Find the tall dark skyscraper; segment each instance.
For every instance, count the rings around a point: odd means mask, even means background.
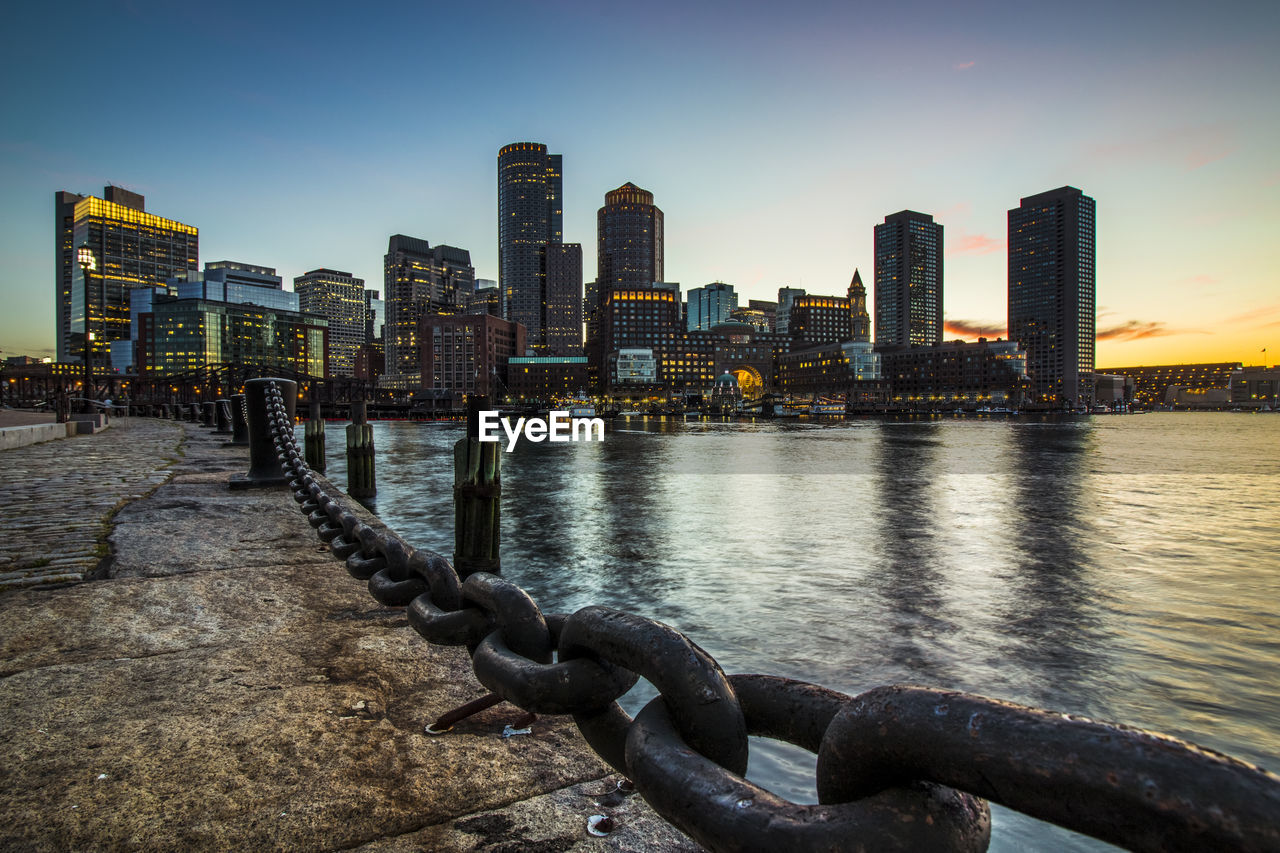
[[[102,199],[63,191],[55,193],[55,287],[57,360],[61,362],[81,361],[85,355],[85,334],[90,336],[90,358],[95,371],[104,370],[110,364],[110,342],[130,339],[129,291],[136,288],[153,288],[174,277],[182,278],[198,269],[198,228],[147,213],[143,196],[118,187],[107,186]],[[93,251],[97,266],[86,293],[83,273],[77,261],[77,249],[84,245]]]
[[[544,251],[545,265],[546,297],[542,319],[543,345],[546,355],[561,356],[581,356],[583,347],[583,265],[581,244],[577,243],[547,244]]]
[[[653,194],[628,182],[606,194],[604,206],[598,210],[597,285],[602,295],[610,289],[625,288],[651,288],[655,282],[664,282],[663,242],[663,213],[654,203]]]
[[[905,210],[885,217],[884,223],[875,226],[875,342],[877,346],[888,345],[932,346],[941,343],[943,334],[943,226],[926,214]]]
[[[1095,201],[1078,189],[1068,186],[1022,198],[1019,207],[1008,211],[1008,335],[1026,351],[1028,376],[1034,401],[1057,408],[1088,405],[1092,402],[1096,331],[1095,272]]]
[[[499,286],[502,296],[504,317],[525,326],[529,347],[546,348],[544,329],[546,297],[546,247],[563,242],[562,209],[562,155],[548,153],[547,145],[519,141],[503,147],[498,154]]]
[[[384,327],[385,373],[381,382],[385,387],[407,390],[421,387],[421,363],[419,349],[419,324],[424,317],[437,314],[456,314],[462,312],[474,288],[475,273],[467,250],[445,245],[431,246],[427,240],[397,234],[390,237],[384,261],[384,283],[385,323]]]

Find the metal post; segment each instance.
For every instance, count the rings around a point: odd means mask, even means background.
[[[267,388],[274,381],[281,392],[288,422],[293,423],[296,412],[297,387],[294,381],[283,379],[262,378],[248,380],[245,384],[245,394],[247,406],[250,459],[250,470],[245,475],[233,475],[230,481],[231,489],[283,485],[287,481],[277,456],[268,416],[267,399]]]
[[[309,410],[309,417],[304,428],[304,452],[307,465],[315,472],[324,473],[326,469],[325,426],[321,409],[318,382],[313,381],[311,387]]]
[[[249,440],[245,394],[236,394],[231,397],[232,419],[232,438],[229,444],[235,446],[249,446]]]
[[[346,428],[348,475],[348,493],[354,498],[373,498],[376,494],[376,483],[372,426],[367,423],[367,403],[361,400],[350,403],[352,423]]]
[[[230,401],[225,399],[218,399],[215,403],[215,413],[216,417],[214,434],[232,434],[231,425],[232,415],[230,407]]]
[[[500,497],[501,491],[499,442],[479,442],[479,411],[489,408],[487,395],[468,396],[467,436],[455,443],[455,543],[454,566],[461,578],[479,571],[500,574]]]

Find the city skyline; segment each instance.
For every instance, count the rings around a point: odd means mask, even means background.
[[[804,15],[744,3],[729,16],[659,4],[641,14],[566,2],[537,14],[513,5],[484,16],[458,9],[433,12],[456,38],[457,55],[421,57],[418,71],[393,48],[408,38],[335,6],[299,19],[286,11],[245,7],[197,13],[144,4],[72,4],[74,17],[101,42],[122,46],[97,73],[106,83],[138,78],[156,62],[168,63],[153,84],[165,93],[186,92],[198,113],[146,114],[155,92],[125,88],[93,105],[89,121],[74,62],[34,77],[30,70],[62,43],[52,11],[23,7],[6,38],[5,73],[28,84],[7,90],[0,280],[2,354],[52,355],[56,327],[47,220],[51,192],[95,193],[109,181],[146,196],[148,211],[200,228],[201,261],[226,258],[275,267],[286,280],[318,267],[341,269],[375,283],[389,234],[408,234],[471,251],[477,277],[497,279],[494,151],[516,140],[537,140],[564,157],[563,240],[583,244],[583,268],[594,269],[594,217],[603,193],[629,180],[660,196],[666,217],[666,278],[688,289],[719,280],[733,285],[742,299],[773,299],[783,285],[834,296],[843,293],[854,268],[873,268],[873,227],[895,210],[920,210],[947,229],[943,339],[1006,334],[1006,212],[1025,197],[1070,184],[1097,200],[1098,366],[1203,361],[1258,363],[1280,334],[1275,228],[1280,160],[1270,144],[1280,124],[1270,97],[1280,80],[1271,46],[1278,13],[1245,5],[1231,12],[1150,6],[1107,11],[1105,28],[1089,22],[1103,7],[1007,14],[997,5],[966,13],[921,3],[916,15],[803,4]],[[553,34],[575,48],[558,52],[547,73],[560,85],[559,97],[523,103],[493,89]],[[623,67],[612,58],[618,32],[670,55],[659,70]],[[432,80],[418,97],[433,108],[395,123],[383,115],[403,93],[387,81]],[[300,57],[341,32],[352,58],[340,68],[312,68]],[[633,114],[636,101],[652,104],[648,120],[613,133],[610,122]],[[215,74],[184,58],[215,48],[225,59]],[[449,108],[463,117],[445,133],[434,119]],[[894,104],[888,93],[910,88],[913,104]],[[161,48],[181,30],[183,46]],[[333,137],[315,133],[329,121]]]

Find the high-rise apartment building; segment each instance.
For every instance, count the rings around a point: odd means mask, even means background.
[[[877,346],[895,345],[932,346],[941,343],[943,334],[943,225],[934,222],[931,215],[905,210],[885,217],[884,223],[875,226],[875,342]]]
[[[788,334],[795,342],[796,347],[849,341],[851,332],[851,315],[849,298],[806,294],[793,298],[790,310]]]
[[[475,273],[467,250],[445,245],[431,247],[428,241],[397,234],[390,238],[384,261],[384,285],[383,289],[385,312],[384,337],[386,373],[381,383],[387,387],[408,390],[421,387],[419,340],[419,325],[424,316],[463,314],[474,287]]]
[[[1026,351],[1032,403],[1057,408],[1071,408],[1092,403],[1096,331],[1095,276],[1095,201],[1077,188],[1066,186],[1021,199],[1020,207],[1008,211],[1008,335]]]
[[[326,318],[328,331],[328,355],[327,376],[342,377],[354,377],[357,352],[365,342],[367,308],[364,293],[364,281],[346,272],[321,267],[294,278],[294,290],[299,299],[299,307],[303,313]]]
[[[629,182],[606,193],[604,206],[598,210],[597,219],[598,234],[597,249],[597,285],[602,297],[608,290],[620,288],[629,289],[649,287],[664,280],[664,243],[663,212],[655,206],[653,193],[642,189]]]
[[[562,155],[548,153],[547,145],[520,141],[504,146],[498,154],[498,227],[499,281],[505,318],[525,326],[528,346],[536,348],[545,347],[546,261],[546,246],[563,243],[562,208]]]
[[[577,243],[547,244],[544,253],[546,295],[542,320],[543,340],[539,348],[545,354],[557,356],[577,356],[582,354],[583,319],[582,246]]]
[[[198,228],[145,212],[144,196],[117,187],[107,186],[102,199],[63,191],[55,193],[55,289],[57,356],[59,362],[82,361],[86,354],[86,337],[93,371],[106,371],[112,342],[130,338],[129,290],[154,287],[198,268]],[[92,251],[96,268],[91,271],[87,289],[77,253],[82,246]]]
[[[715,282],[702,286],[689,289],[687,294],[686,331],[708,330],[717,325],[728,321],[732,312],[738,308],[738,297],[732,285],[721,282]]]

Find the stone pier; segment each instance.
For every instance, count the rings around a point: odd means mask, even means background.
[[[653,814],[637,795],[610,794],[619,778],[595,757],[567,717],[541,717],[528,734],[502,738],[503,727],[521,712],[503,703],[436,737],[422,731],[438,715],[486,692],[474,679],[465,650],[430,646],[409,627],[402,608],[382,608],[323,548],[285,490],[230,492],[227,477],[247,470],[247,453],[192,423],[116,417],[106,431],[0,451],[0,510],[5,534],[0,548],[0,849],[495,851],[699,850],[697,846]],[[586,833],[587,819],[596,813],[612,816],[618,828],[601,839]]]

